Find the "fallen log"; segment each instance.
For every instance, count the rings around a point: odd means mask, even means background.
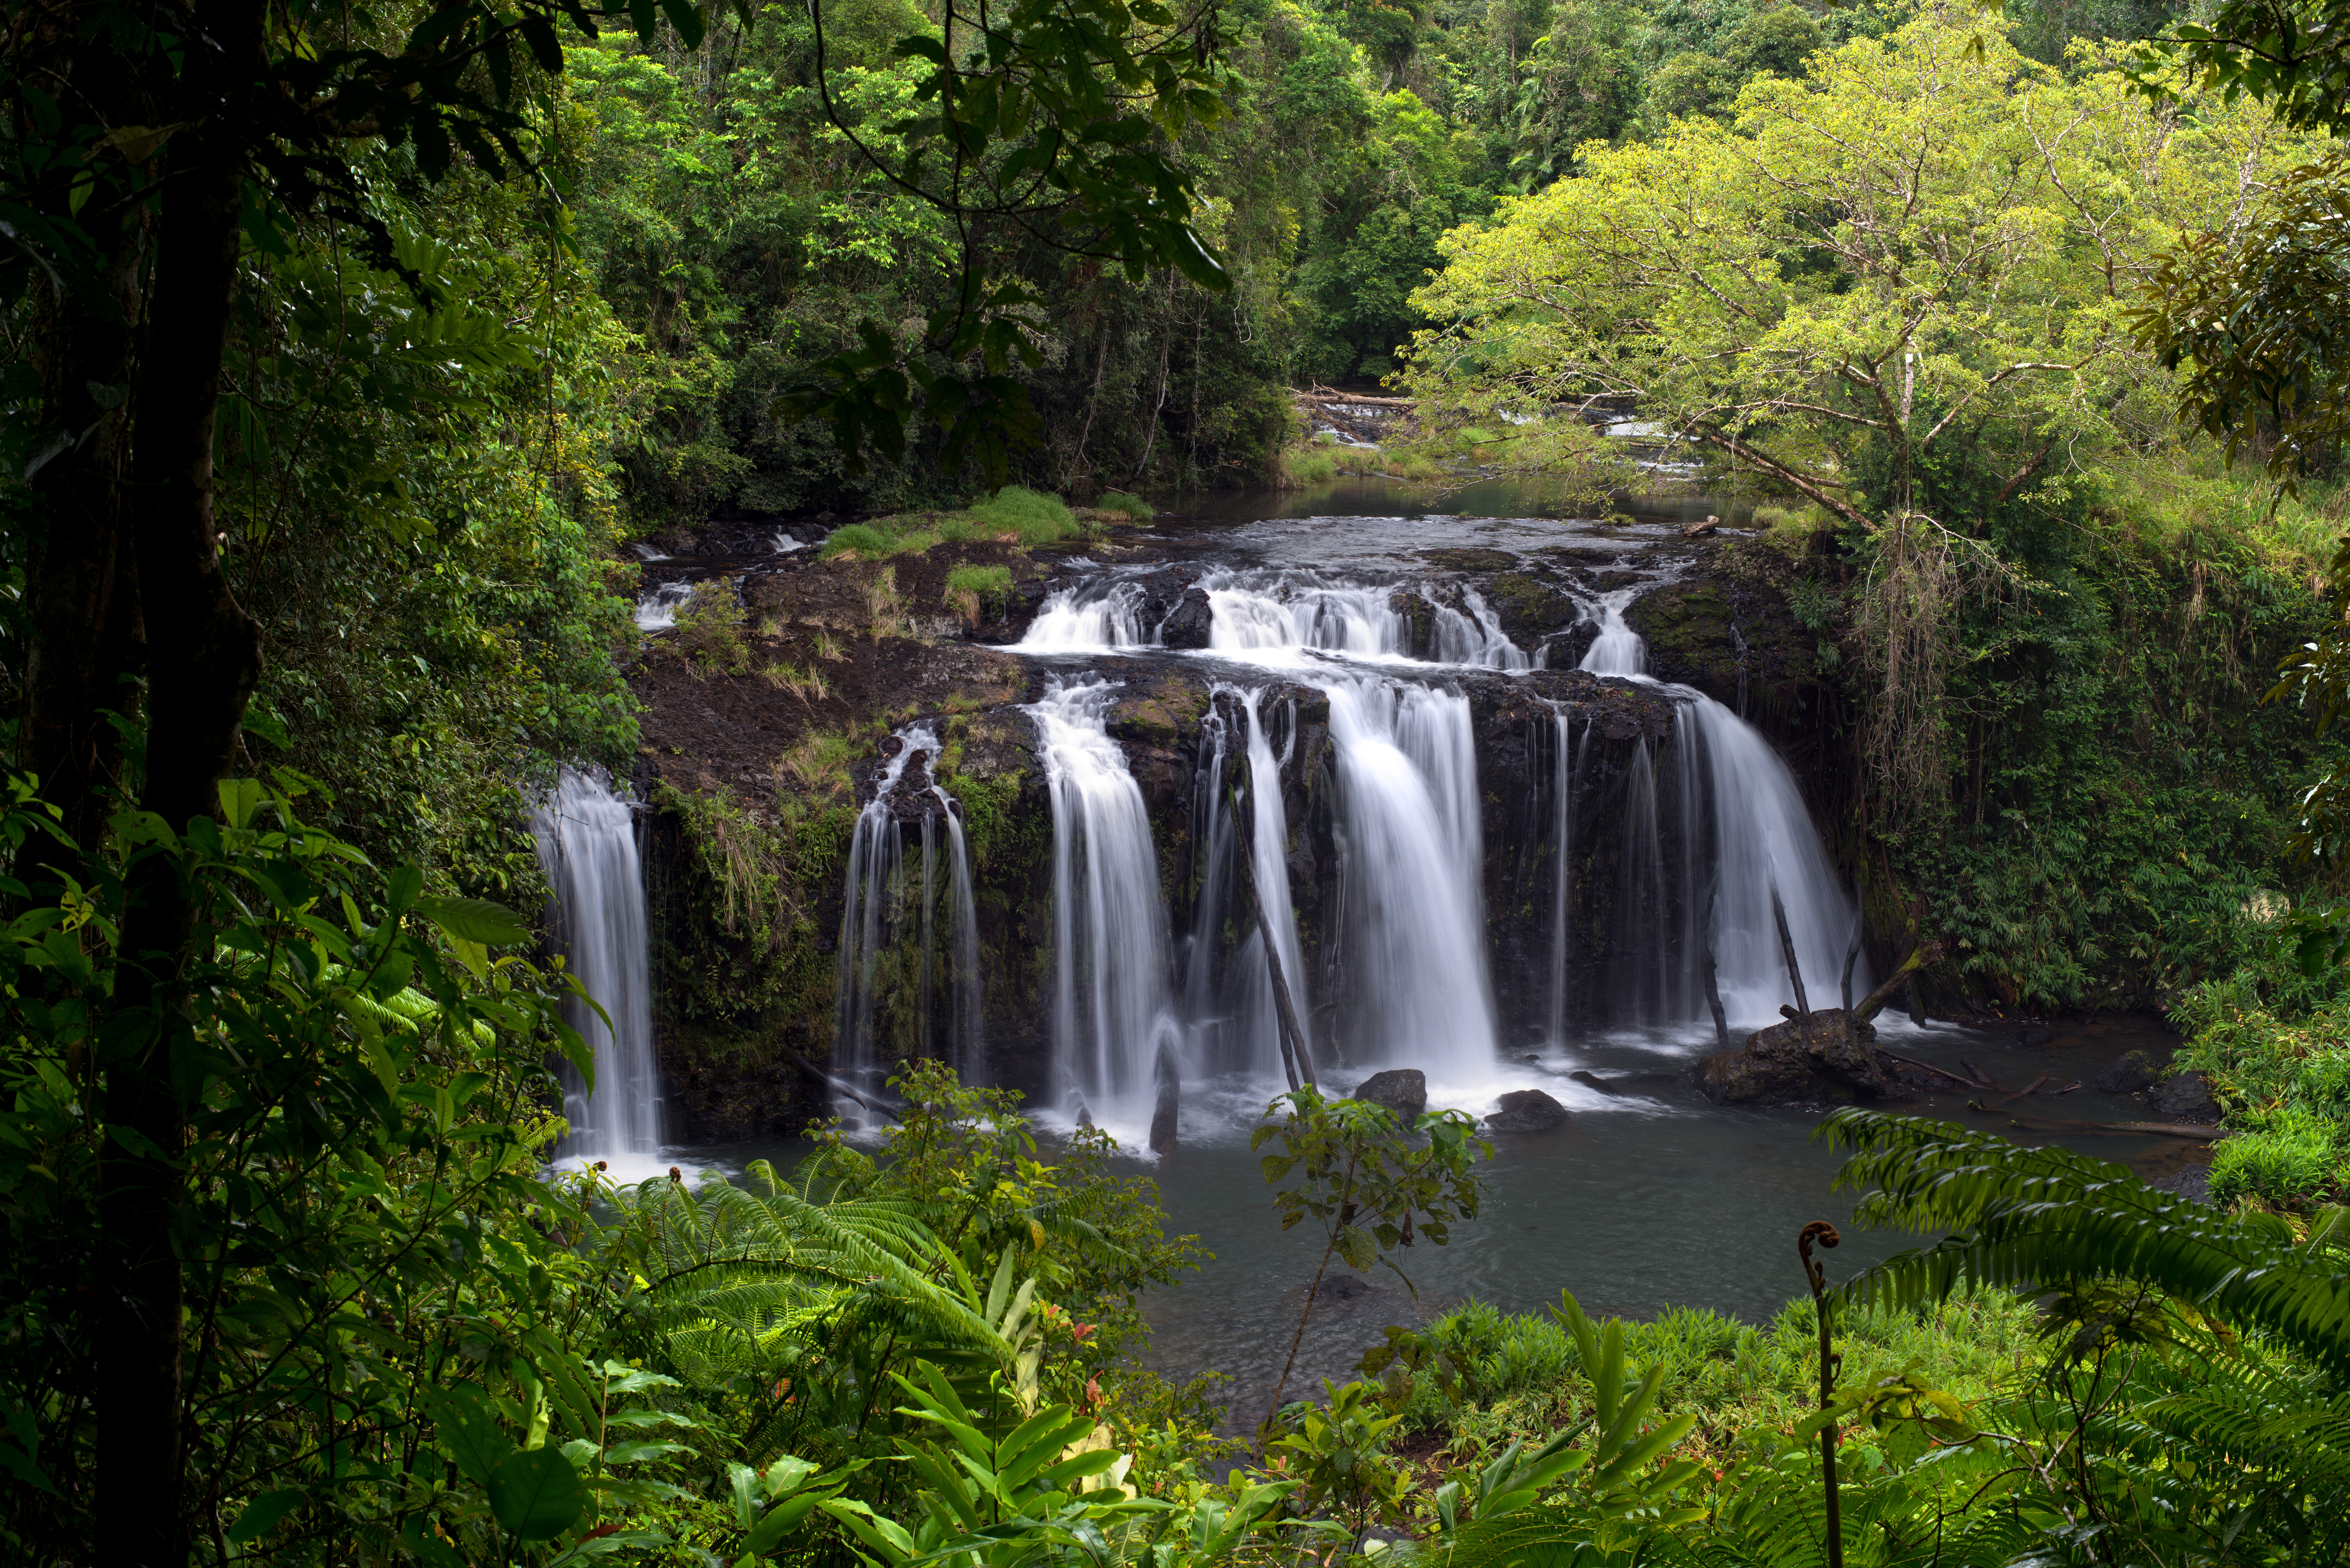
[[[903,1121],[897,1110],[882,1101],[863,1092],[827,1073],[779,1040],[776,1046],[803,1074],[837,1095],[843,1096],[894,1121]]]
[[[2099,1122],[2034,1116],[2022,1113],[2010,1113],[2010,1124],[2023,1127],[2030,1130],[2123,1136],[2159,1135],[2216,1142],[2231,1135],[2225,1129],[2203,1125],[2141,1121]]]
[[[1996,1111],[2003,1108],[2016,1100],[2031,1096],[2054,1078],[2054,1074],[2043,1074],[2019,1091],[2010,1093],[1981,1108]]]
[[[1971,1088],[1991,1090],[1991,1085],[1977,1081],[1953,1070],[1878,1046],[1879,1054],[1914,1067],[1935,1074]]]

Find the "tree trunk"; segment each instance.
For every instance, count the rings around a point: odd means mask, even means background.
[[[63,826],[86,856],[96,851],[109,811],[102,791],[118,781],[118,737],[104,711],[137,715],[137,691],[128,682],[140,665],[138,596],[125,513],[130,452],[130,407],[147,236],[143,214],[116,190],[103,190],[79,217],[95,255],[81,280],[41,287],[35,363],[41,379],[41,421],[28,455],[37,513],[26,569],[26,658],[17,765],[38,779],[43,797],[63,812]],[[146,121],[142,80],[109,39],[66,36],[35,46],[48,70],[67,78],[95,117],[113,126]],[[41,857],[78,879],[83,872],[52,846]]]
[[[213,434],[240,236],[243,157],[231,116],[221,115],[171,142],[152,298],[136,400],[130,525],[152,665],[142,806],[182,832],[195,816],[213,815],[261,662],[258,628],[235,601],[219,562],[212,497]],[[183,1269],[175,1245],[186,1199],[178,1167],[187,1124],[171,1069],[175,1046],[191,1040],[182,974],[196,942],[194,894],[177,855],[151,852],[130,867],[106,1096],[106,1119],[136,1136],[110,1142],[101,1167],[101,1214],[114,1280],[101,1372],[98,1516],[101,1561],[127,1568],[176,1568],[186,1561],[182,1348]],[[235,79],[259,54],[260,7],[237,0],[203,12],[209,59],[192,49],[182,81]]]

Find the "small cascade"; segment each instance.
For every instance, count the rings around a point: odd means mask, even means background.
[[[1054,826],[1055,932],[1054,1047],[1059,1076],[1097,1114],[1147,1121],[1153,1096],[1155,1055],[1164,1034],[1176,1030],[1169,991],[1170,943],[1149,815],[1123,751],[1105,729],[1116,683],[1054,680],[1041,701],[1025,709],[1035,723],[1046,767]]]
[[[1724,1008],[1733,1022],[1773,1022],[1780,1004],[1793,1002],[1772,907],[1772,888],[1777,886],[1810,996],[1816,1005],[1833,1005],[1853,913],[1789,769],[1762,735],[1728,708],[1690,687],[1666,686],[1680,702],[1675,737],[1684,786],[1677,792],[1684,802],[1679,975],[1695,980],[1710,944]],[[1580,665],[1585,670],[1648,681],[1645,642],[1622,617],[1634,591],[1617,591],[1598,601],[1600,632]],[[1697,1016],[1686,979],[1659,997],[1671,1017]],[[1712,872],[1701,890],[1693,869],[1703,838]],[[1665,899],[1666,871],[1661,862],[1647,869],[1658,902]],[[1636,845],[1641,829],[1636,822],[1627,826]],[[1700,793],[1708,805],[1701,818],[1695,803]]]
[[[571,1129],[556,1149],[557,1158],[592,1159],[653,1153],[661,1144],[663,1105],[651,1026],[645,897],[632,810],[601,778],[567,769],[530,818],[538,860],[554,890],[553,929],[567,969],[610,1021],[575,1000],[564,1002],[564,1018],[592,1047],[596,1075],[592,1092],[566,1064],[565,1115]]]
[[[1507,670],[1524,670],[1534,667],[1527,655],[1514,644],[1502,628],[1498,614],[1472,586],[1462,590],[1467,614],[1430,599],[1435,611],[1435,659],[1440,662]]]
[[[1351,1035],[1357,1066],[1471,1067],[1491,1062],[1495,1053],[1494,1019],[1476,885],[1482,863],[1476,810],[1475,762],[1466,697],[1451,691],[1368,678],[1323,683],[1329,702],[1344,827],[1344,925]]]
[[[1318,650],[1363,659],[1401,659],[1407,657],[1409,624],[1394,605],[1396,587],[1334,584],[1299,572],[1267,579],[1263,574],[1234,575],[1201,579],[1212,613],[1209,648],[1221,654],[1258,657]]]
[[[1088,583],[1073,588],[1056,590],[1046,597],[1017,647],[1028,652],[1072,652],[1102,651],[1152,646],[1157,642],[1156,628],[1144,624],[1145,598],[1141,589],[1129,582]]]
[[[694,588],[692,583],[681,581],[658,585],[638,601],[634,618],[640,630],[650,632],[674,628],[676,611],[692,597]]]
[[[968,850],[954,801],[929,777],[940,744],[935,731],[918,724],[898,732],[872,800],[858,815],[847,857],[837,972],[835,1062],[854,1086],[874,1093],[896,1061],[920,1057],[945,1059],[969,1078],[983,1064],[976,909]],[[917,838],[915,857],[906,854],[909,826]]]

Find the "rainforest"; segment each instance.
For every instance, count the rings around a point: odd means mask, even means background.
[[[2333,1564],[2350,1552],[2350,5],[2335,0],[9,0],[0,218],[0,1556],[26,1563],[952,1568],[2017,1568]]]

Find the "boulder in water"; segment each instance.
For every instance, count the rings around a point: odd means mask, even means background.
[[[2095,1081],[2095,1089],[2106,1094],[2123,1095],[2143,1092],[2162,1083],[2168,1075],[2166,1068],[2146,1051],[2134,1051],[2126,1054]]]
[[[1849,1024],[1842,1009],[1825,1009],[1752,1033],[1743,1051],[1710,1055],[1697,1071],[1698,1087],[1711,1098],[1724,1104],[1793,1104],[1833,1100],[1892,1100],[1910,1097],[1912,1091],[1897,1077],[1893,1064],[1874,1046],[1874,1028],[1865,1021]]]
[[[1357,1086],[1351,1096],[1356,1100],[1383,1106],[1408,1121],[1416,1118],[1427,1107],[1428,1095],[1424,1072],[1417,1069],[1393,1069],[1377,1073]]]
[[[1212,611],[1207,593],[1196,585],[1185,590],[1159,627],[1160,640],[1167,649],[1201,649],[1210,647],[1212,618]]]
[[[1529,1132],[1549,1130],[1565,1124],[1569,1114],[1555,1099],[1540,1090],[1523,1090],[1504,1094],[1497,1100],[1498,1109],[1484,1119],[1489,1130],[1507,1132]]]
[[[2199,1072],[2189,1071],[2178,1074],[2149,1097],[2148,1104],[2153,1110],[2173,1120],[2205,1124],[2215,1123],[2220,1119],[2220,1109],[2210,1095],[2204,1075]]]

